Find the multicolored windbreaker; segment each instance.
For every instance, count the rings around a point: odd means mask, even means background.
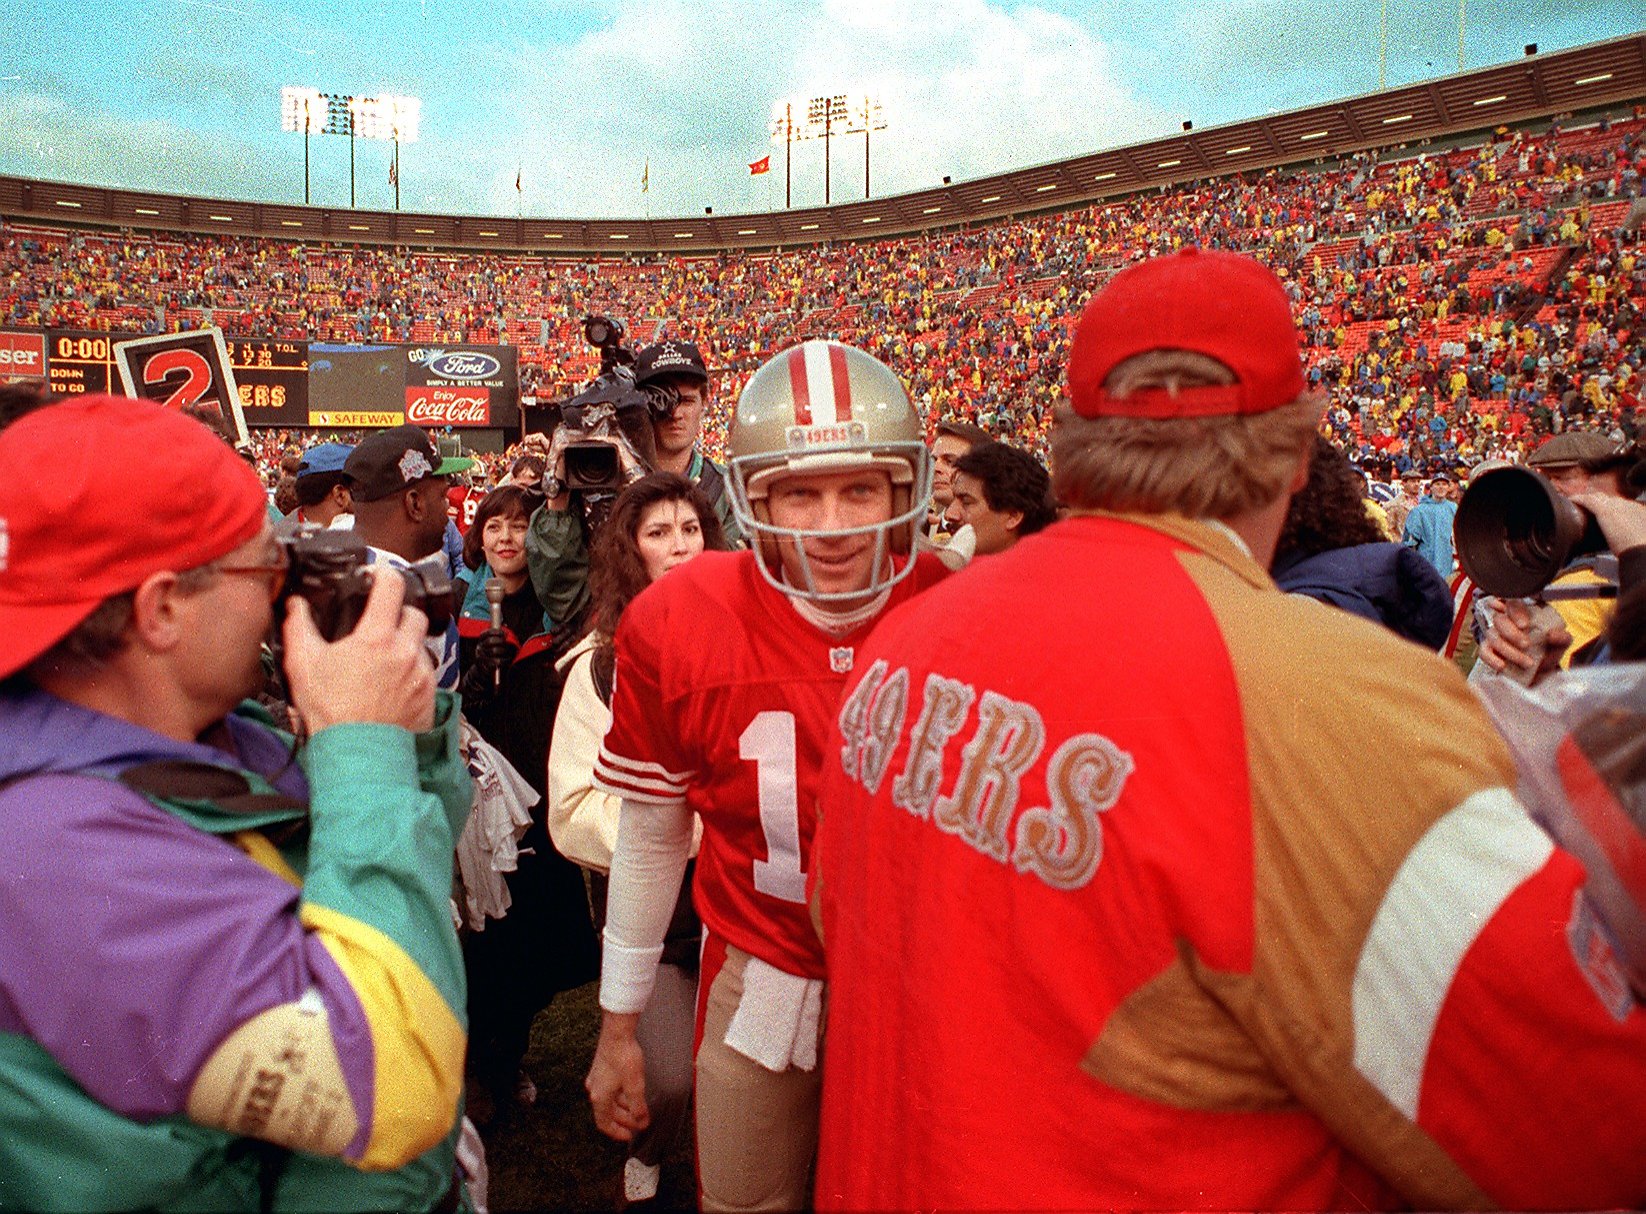
[[[250,706],[226,722],[237,759],[209,745],[184,744],[34,690],[0,694],[0,1209],[432,1209],[449,1202],[466,1035],[464,972],[449,913],[451,854],[470,802],[469,778],[457,755],[455,700],[439,696],[436,729],[417,737],[388,725],[349,724],[323,730],[289,763],[290,740]]]

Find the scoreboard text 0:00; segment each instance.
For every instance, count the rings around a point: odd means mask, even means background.
[[[242,407],[249,426],[303,426],[307,424],[308,380],[308,355],[306,342],[238,339],[227,342]],[[120,393],[120,383],[113,356],[115,345],[140,334],[58,330],[50,332],[48,343],[48,376],[52,391],[62,394]]]

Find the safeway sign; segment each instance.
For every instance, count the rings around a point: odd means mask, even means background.
[[[44,379],[46,375],[46,339],[44,333],[32,333],[0,330],[0,381],[15,379]]]

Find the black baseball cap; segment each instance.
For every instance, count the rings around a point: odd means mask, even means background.
[[[347,458],[342,470],[353,480],[353,497],[363,501],[375,501],[396,493],[423,479],[449,475],[470,469],[475,462],[468,458],[441,458],[426,432],[414,425],[407,424],[370,435],[359,443]]]
[[[635,364],[636,382],[642,385],[657,379],[677,376],[696,379],[707,382],[709,377],[704,358],[698,346],[690,341],[670,339],[644,347],[637,352]]]

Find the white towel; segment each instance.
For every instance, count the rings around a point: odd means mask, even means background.
[[[502,919],[512,902],[503,874],[518,868],[518,842],[531,823],[530,807],[541,798],[500,752],[477,735],[465,738],[468,766],[475,787],[471,812],[455,850],[462,887],[464,919],[472,930],[483,930],[486,918]]]
[[[742,994],[723,1041],[729,1047],[767,1069],[779,1073],[792,1066],[809,1072],[817,1066],[824,982],[789,974],[751,956],[744,969]]]

